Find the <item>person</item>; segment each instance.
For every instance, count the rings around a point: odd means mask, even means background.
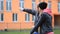
[[[30,33],[31,34],[35,33],[33,32],[38,32],[38,28],[40,27],[40,33],[38,34],[55,34],[53,33],[52,24],[52,18],[51,11],[49,9],[45,9],[47,8],[47,3],[46,2],[42,2],[40,3],[39,3],[37,7],[37,11],[29,9],[23,9],[23,11],[31,14],[35,16],[35,25],[34,23],[35,26]]]
[[[39,3],[38,8],[39,13],[40,17],[37,24],[35,26],[32,30],[30,34],[32,34],[37,31],[34,30],[38,29],[39,25],[40,27],[40,33],[38,34],[54,34],[52,26],[52,14],[51,10],[47,8],[47,3],[45,2],[41,2],[43,3]]]

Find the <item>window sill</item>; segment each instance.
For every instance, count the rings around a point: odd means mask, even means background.
[[[36,21],[31,21],[34,22]]]
[[[5,10],[0,10],[0,12],[4,11]]]
[[[27,22],[31,22],[29,21],[24,21]]]
[[[13,10],[6,10],[7,12],[11,12]]]
[[[4,22],[5,21],[0,21],[0,22]]]
[[[12,22],[17,23],[19,21],[14,21]]]

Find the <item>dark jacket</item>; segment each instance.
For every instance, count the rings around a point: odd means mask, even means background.
[[[52,32],[53,31],[52,28],[52,16],[47,13],[44,12],[44,14],[43,12],[41,16],[39,16],[39,13],[37,11],[29,9],[24,9],[23,11],[27,12],[35,16],[35,26],[32,30],[30,34],[34,33],[33,32],[38,30],[38,27],[40,27],[40,34],[43,34],[47,32]]]

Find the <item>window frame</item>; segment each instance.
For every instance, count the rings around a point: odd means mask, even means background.
[[[60,2],[58,2],[58,12],[60,12]]]
[[[18,20],[18,14],[17,13],[13,13],[12,16],[12,20],[13,22],[17,22]]]
[[[21,9],[24,8],[24,0],[19,0],[19,6]]]
[[[0,0],[0,12],[2,12],[4,10],[4,0]],[[2,1],[3,3],[3,4],[1,3]]]
[[[36,9],[36,5],[35,1],[32,0],[32,9],[35,10]]]
[[[12,11],[12,0],[6,0],[6,9],[8,12]]]
[[[51,1],[48,1],[48,8],[52,9],[51,8],[52,4],[51,6]]]
[[[25,14],[25,22],[29,22],[30,20],[30,14],[26,13],[28,14]]]
[[[0,13],[0,17],[1,19],[0,19],[0,22],[3,22],[4,21],[4,14],[3,13]],[[3,17],[2,16],[3,16]],[[2,18],[3,18],[3,19]]]

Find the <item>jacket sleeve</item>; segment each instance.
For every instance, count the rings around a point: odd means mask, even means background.
[[[29,13],[33,15],[35,15],[37,11],[29,9],[23,9],[23,11]]]
[[[30,34],[34,34],[33,33],[37,28],[38,30],[38,28],[43,22],[45,18],[43,13],[42,15],[35,27],[33,28]]]

